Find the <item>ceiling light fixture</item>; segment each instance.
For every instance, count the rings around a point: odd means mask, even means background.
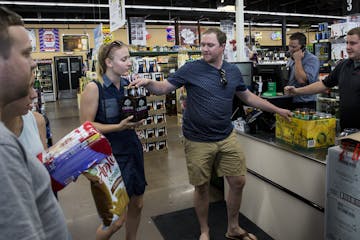
[[[67,7],[71,6],[76,7],[92,7],[107,8],[110,6],[107,4],[101,4],[79,3],[71,3],[49,2],[36,2],[14,1],[0,1],[0,4],[7,5],[18,5],[41,6],[50,6]],[[211,8],[201,8],[181,7],[159,6],[132,5],[125,5],[125,9],[140,9],[155,10],[184,11],[207,12],[227,12],[234,13],[236,9],[221,11],[217,9]],[[298,17],[320,18],[327,19],[346,19],[346,17],[340,16],[317,15],[313,14],[290,13],[280,12],[275,12],[253,11],[245,10],[243,13],[253,15],[266,15]]]
[[[0,1],[0,4],[7,5],[18,5],[37,6],[48,6],[67,7],[98,7],[107,8],[110,6],[107,4],[100,4],[82,3],[70,3],[52,2],[36,2],[14,1]]]
[[[107,19],[78,19],[46,18],[24,18],[23,21],[26,22],[81,22],[89,22],[98,23],[100,22],[107,23],[110,21]],[[274,27],[279,27],[283,26],[281,24],[273,23],[260,23],[252,22],[251,25],[253,26]],[[145,20],[146,23],[157,23],[172,24],[173,22],[169,20]],[[220,22],[212,21],[200,21],[200,24],[205,25],[220,25]],[[181,20],[177,23],[184,24],[198,24],[198,22],[196,21],[191,21]],[[299,27],[299,25],[297,24],[288,24],[285,26],[290,27]],[[245,21],[244,25],[247,26],[250,24],[246,22]]]

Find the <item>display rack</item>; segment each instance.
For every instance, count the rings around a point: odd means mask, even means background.
[[[165,95],[157,96],[152,95],[147,97],[147,103],[149,110],[149,117],[145,121],[144,125],[137,127],[137,133],[142,143],[144,152],[150,152],[155,150],[166,151],[167,149],[167,135],[166,114],[165,103],[166,97]]]
[[[157,96],[151,95],[146,97],[148,109],[148,117],[145,121],[144,125],[140,126],[136,129],[138,136],[142,143],[144,152],[150,152],[155,150],[162,151],[167,150],[167,139],[166,116],[166,95]],[[164,81],[164,73],[160,71],[162,69],[160,68],[156,57],[140,57],[136,56],[138,57],[133,57],[133,67],[132,72],[138,75],[139,77],[152,79],[154,81]]]

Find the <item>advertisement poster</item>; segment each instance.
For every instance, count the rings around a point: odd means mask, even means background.
[[[170,26],[166,27],[166,32],[167,42],[174,42],[175,40],[175,27],[173,26]]]
[[[125,23],[125,1],[123,0],[109,0],[109,4],[110,24],[110,32],[112,32],[122,27]]]
[[[130,17],[131,33],[130,38],[131,36],[131,44],[135,45],[146,46],[146,32],[145,19],[142,17]]]
[[[99,49],[103,42],[103,37],[102,28],[103,26],[101,22],[93,31],[94,37],[94,45],[93,52],[97,52],[98,48]]]
[[[36,50],[36,36],[35,29],[27,29],[28,33],[31,43],[32,48],[32,52],[35,52]]]
[[[40,52],[55,52],[60,51],[59,31],[60,30],[53,28],[55,29],[39,29],[39,38]]]
[[[102,28],[103,42],[104,43],[108,44],[109,43],[113,41],[113,36],[111,32],[110,33],[110,28],[108,27],[103,26]]]
[[[199,35],[197,26],[179,26],[180,44],[181,45],[198,45],[198,35]]]
[[[236,41],[234,41],[234,22],[231,20],[221,20],[220,23],[220,30],[226,33],[227,39],[224,55],[225,60],[231,62],[235,61],[236,57]]]

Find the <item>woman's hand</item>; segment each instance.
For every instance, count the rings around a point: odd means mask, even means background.
[[[143,124],[145,120],[145,119],[135,122],[130,121],[134,118],[134,116],[130,116],[126,118],[121,121],[118,125],[119,126],[118,131],[120,131],[128,129],[134,129],[141,125],[143,125]]]

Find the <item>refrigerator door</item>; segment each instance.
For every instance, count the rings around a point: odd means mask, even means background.
[[[45,102],[51,101],[55,101],[54,79],[53,72],[53,61],[50,59],[38,59],[37,61],[36,59],[37,65],[37,76],[36,76],[39,80],[41,84]]]
[[[76,98],[77,90],[79,86],[79,79],[82,75],[82,57],[78,56],[70,57],[65,56],[63,57],[55,57],[56,73],[57,82],[58,90],[58,99],[69,98]]]

